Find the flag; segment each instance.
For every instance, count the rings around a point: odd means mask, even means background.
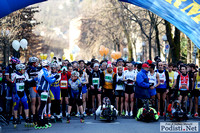
[[[175,26],[181,31],[189,37],[198,48],[200,48],[200,4],[200,0],[119,0],[121,1],[130,3],[146,9],[149,10],[154,13],[173,24]]]
[[[0,18],[1,18],[15,11],[30,5],[41,2],[46,1],[48,0],[0,0]]]

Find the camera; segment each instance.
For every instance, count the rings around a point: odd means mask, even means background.
[[[154,83],[150,83],[150,87],[155,85],[154,84]]]

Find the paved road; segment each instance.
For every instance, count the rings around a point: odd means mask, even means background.
[[[85,119],[85,123],[80,123],[79,119],[74,117],[73,116],[70,124],[67,124],[65,118],[62,123],[53,123],[53,125],[51,128],[45,129],[36,130],[33,128],[28,128],[24,127],[24,123],[23,123],[20,125],[15,129],[14,129],[12,124],[8,125],[10,126],[3,127],[2,132],[3,133],[56,133],[54,132],[59,133],[159,133],[160,131],[160,122],[164,122],[163,121],[162,117],[158,122],[154,122],[148,123],[137,121],[134,119],[122,117],[120,117],[114,122],[109,122],[98,120],[94,120],[93,117],[88,117]],[[193,120],[188,120],[188,122],[198,122],[200,119],[191,119]]]

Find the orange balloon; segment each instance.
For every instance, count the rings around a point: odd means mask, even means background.
[[[103,54],[107,55],[109,53],[109,49],[107,48],[105,48],[105,53]]]
[[[119,59],[117,57],[117,53],[115,52],[114,51],[111,55],[111,56],[114,60]]]
[[[122,58],[120,57],[122,56],[121,52],[116,52],[116,57],[115,55],[116,59]]]
[[[99,52],[101,56],[104,56],[104,49],[100,49]]]
[[[105,48],[102,44],[100,47],[100,50],[99,51],[101,56],[104,56],[105,52]]]
[[[115,52],[113,52],[112,54],[111,52],[111,56],[114,60],[115,56]]]
[[[118,60],[118,53],[116,52],[114,56],[115,61],[117,58]]]

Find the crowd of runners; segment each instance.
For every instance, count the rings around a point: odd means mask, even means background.
[[[157,116],[167,115],[165,113],[171,113],[173,101],[175,100],[179,100],[188,116],[198,117],[198,99],[200,95],[200,73],[198,67],[194,64],[184,64],[181,60],[177,63],[171,63],[167,64],[164,62],[157,56],[153,61],[149,60],[145,62],[124,61],[124,60],[120,58],[113,62],[106,60],[99,61],[95,59],[88,61],[81,60],[70,62],[67,59],[62,61],[58,60],[55,56],[51,62],[44,60],[40,60],[36,57],[30,57],[28,64],[20,63],[20,60],[14,57],[11,58],[10,63],[7,67],[1,65],[0,70],[1,103],[0,104],[1,112],[8,123],[12,121],[15,127],[20,123],[21,119],[24,119],[27,126],[35,124],[35,128],[46,127],[50,127],[51,123],[45,120],[46,117],[50,120],[57,121],[62,120],[63,117],[67,117],[67,122],[70,122],[70,116],[73,115],[80,117],[81,122],[84,122],[84,117],[94,115],[97,108],[103,104],[101,100],[105,97],[110,99],[111,103],[115,108],[120,116],[124,116],[131,117],[136,116],[135,105],[136,99],[136,95],[142,95],[143,91],[136,94],[137,85],[143,84],[140,73],[144,73],[148,78],[146,90],[145,92],[146,98],[152,99],[154,104],[156,103]],[[167,107],[167,112],[164,112],[164,107]]]

